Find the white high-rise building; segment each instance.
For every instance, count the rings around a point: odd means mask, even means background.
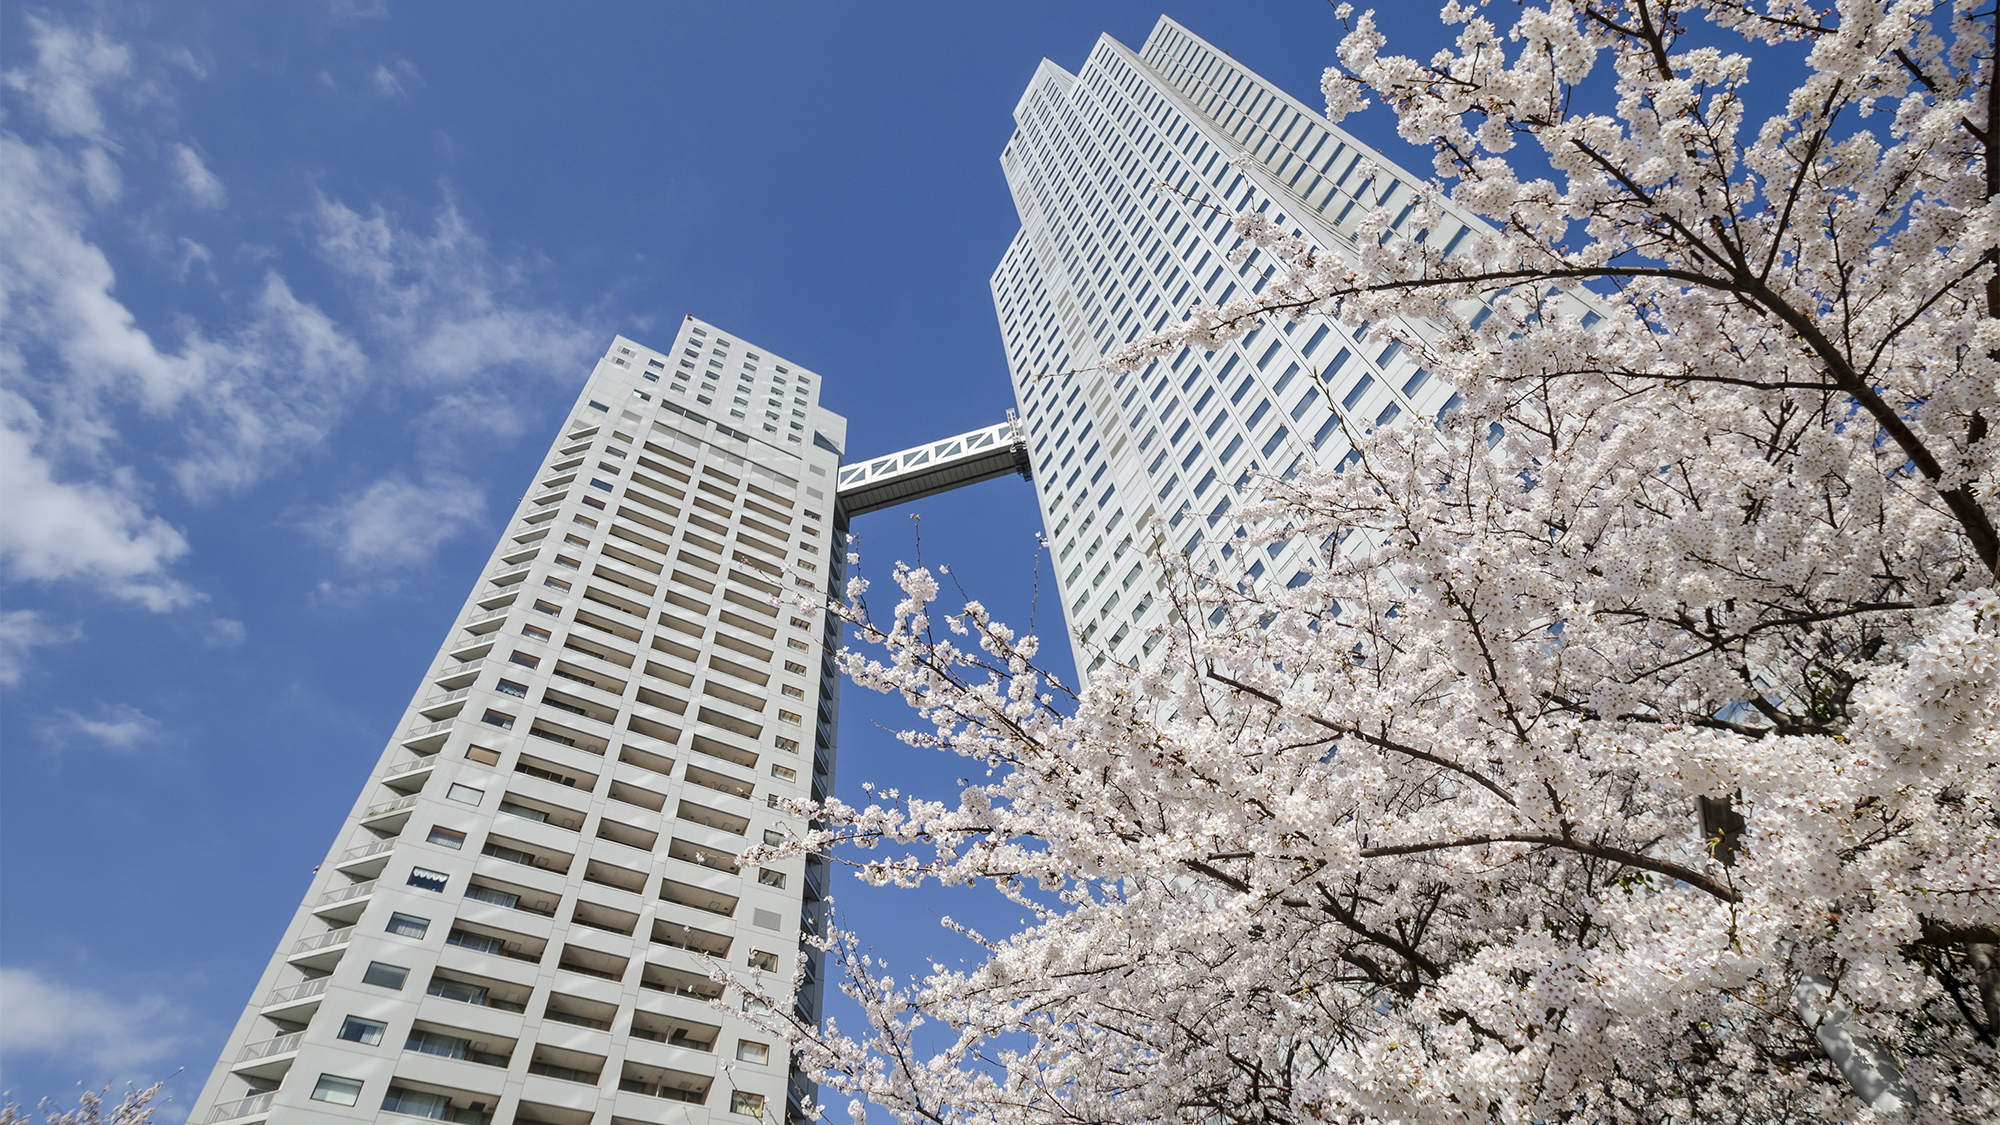
[[[1160,578],[1144,549],[1149,521],[1165,518],[1169,546],[1198,568],[1261,583],[1294,581],[1317,544],[1294,540],[1248,556],[1231,509],[1241,507],[1256,473],[1284,474],[1302,459],[1334,464],[1350,453],[1344,433],[1447,409],[1454,394],[1379,330],[1320,318],[1260,331],[1212,353],[1183,352],[1130,375],[1089,370],[1115,347],[1184,315],[1190,307],[1261,289],[1271,265],[1257,252],[1239,267],[1228,259],[1239,244],[1226,214],[1252,206],[1322,249],[1352,255],[1356,225],[1371,209],[1387,209],[1397,236],[1442,240],[1449,253],[1477,220],[1447,207],[1453,217],[1423,231],[1408,225],[1422,182],[1170,19],[1162,17],[1139,53],[1105,35],[1076,75],[1044,59],[1014,111],[1017,129],[1000,157],[1022,225],[990,280],[1079,670],[1140,659],[1152,648],[1147,629],[1163,621]],[[1246,151],[1255,158],[1248,168],[1230,162]]]
[[[780,995],[805,959],[799,1015],[816,1020],[821,996],[819,956],[800,940],[821,925],[824,867],[798,860],[739,870],[738,852],[802,827],[778,802],[831,793],[837,696],[826,613],[778,597],[796,592],[812,607],[842,581],[844,522],[833,495],[846,421],[820,407],[818,375],[690,317],[665,352],[618,337],[597,365],[332,845],[194,1107],[192,1123],[372,1120],[391,1115],[507,1125],[786,1120],[809,1084],[789,1071],[784,1045],[714,1007],[708,957],[770,977]]]

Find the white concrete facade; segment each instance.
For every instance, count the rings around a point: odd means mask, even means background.
[[[710,958],[776,979],[778,993],[807,958],[800,1016],[819,1018],[819,957],[800,938],[820,925],[825,868],[801,860],[739,870],[734,857],[750,844],[803,826],[774,803],[831,793],[837,699],[826,613],[779,602],[793,592],[815,607],[842,581],[844,521],[834,502],[845,420],[819,407],[820,376],[690,317],[666,351],[618,337],[596,366],[313,880],[192,1112],[191,1122],[437,1120],[559,1125],[786,1121],[789,1099],[812,1088],[790,1073],[783,1044],[711,1006]]]
[[[1203,571],[1259,583],[1292,582],[1320,545],[1297,540],[1247,552],[1231,510],[1241,507],[1258,474],[1284,474],[1302,461],[1337,464],[1351,449],[1343,433],[1446,410],[1455,395],[1380,331],[1321,318],[1256,332],[1212,353],[1183,352],[1129,375],[1091,370],[1115,347],[1183,316],[1190,307],[1261,289],[1271,265],[1257,252],[1239,266],[1228,261],[1239,242],[1226,215],[1253,206],[1325,250],[1352,255],[1357,222],[1372,209],[1386,209],[1398,237],[1441,239],[1450,252],[1478,220],[1460,213],[1424,231],[1407,222],[1423,183],[1172,20],[1162,17],[1138,53],[1104,35],[1076,75],[1044,59],[1015,109],[1017,128],[1000,158],[1022,225],[990,280],[1079,671],[1140,660],[1151,648],[1147,629],[1164,621],[1161,575],[1142,549],[1151,520],[1164,518],[1168,545]],[[1247,151],[1255,160],[1241,169],[1230,161]]]

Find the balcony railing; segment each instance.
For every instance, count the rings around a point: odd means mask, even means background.
[[[265,1006],[293,1002],[323,994],[329,986],[330,977],[320,977],[274,990],[265,1001]]]
[[[386,771],[383,776],[387,778],[399,776],[420,770],[434,767],[436,763],[436,755],[428,755],[412,761],[399,764]],[[463,695],[462,691],[453,695]]]
[[[395,837],[375,841],[352,848],[342,854],[338,862],[343,864],[377,855],[392,850],[397,842]]]
[[[411,795],[371,807],[364,812],[364,819],[370,819],[412,807],[417,803],[418,795]]]
[[[228,1102],[216,1104],[207,1119],[207,1123],[213,1123],[268,1113],[274,1101],[276,1092],[272,1091]]]
[[[423,701],[421,707],[427,708],[437,706],[465,698],[472,689],[468,686]]]
[[[295,955],[346,943],[350,940],[354,932],[354,927],[349,926],[300,939],[291,951]]]
[[[466,619],[465,625],[472,625],[504,616],[512,610],[513,606],[509,605],[474,615]]]
[[[404,737],[405,741],[432,734],[449,728],[455,722],[455,717],[412,728],[405,733]]]
[[[377,880],[370,880],[324,892],[315,906],[324,906],[350,900],[370,894],[376,885]]]
[[[260,1042],[247,1044],[237,1058],[237,1062],[246,1062],[285,1053],[296,1049],[302,1041],[304,1033],[300,1031]]]

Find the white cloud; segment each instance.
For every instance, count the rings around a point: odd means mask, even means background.
[[[28,667],[30,651],[35,647],[72,641],[81,637],[81,631],[77,626],[59,627],[48,624],[34,610],[8,610],[0,613],[0,684],[11,685],[19,682]]]
[[[434,474],[417,484],[398,474],[378,480],[361,492],[349,495],[307,523],[310,530],[337,550],[344,564],[359,570],[414,566],[428,561],[439,547],[481,517],[485,507],[484,492],[465,478],[449,474]]]
[[[0,118],[0,322],[0,475],[11,489],[0,509],[0,580],[42,582],[79,581],[161,612],[201,600],[170,573],[191,547],[160,513],[162,495],[173,489],[199,504],[242,490],[325,441],[367,384],[403,384],[428,400],[408,405],[427,437],[414,456],[435,471],[471,433],[514,435],[525,421],[497,375],[573,379],[592,351],[591,336],[573,317],[534,302],[526,268],[500,259],[449,204],[427,231],[405,228],[394,214],[321,199],[307,219],[318,252],[334,273],[333,302],[353,305],[350,328],[307,301],[273,268],[247,287],[234,278],[222,294],[249,292],[200,322],[180,316],[144,324],[119,295],[111,255],[99,244],[100,212],[145,181],[121,173],[119,135],[133,129],[114,109],[165,96],[133,73],[133,52],[104,36],[29,17],[32,59],[0,80],[36,112]],[[483,510],[484,497],[462,479],[446,474],[390,477],[327,508],[311,525],[353,567],[402,567],[422,561]],[[167,187],[204,206],[224,207],[229,192],[201,158],[197,142],[166,136],[131,148],[163,156]],[[18,679],[28,649],[54,635],[31,616],[0,635],[0,677]],[[183,278],[198,267],[214,276],[219,267],[205,246],[158,231],[151,240]],[[399,92],[422,80],[415,68],[398,59],[380,70]],[[194,74],[191,58],[168,61]]]
[[[98,87],[110,80],[131,73],[131,52],[123,45],[108,41],[99,30],[86,35],[73,29],[52,25],[31,15],[26,17],[34,36],[36,59],[33,68],[6,72],[0,79],[23,93],[59,135],[105,141],[105,122],[97,97]]]
[[[204,643],[215,648],[233,647],[242,643],[247,637],[247,628],[241,621],[218,617],[208,623]]]
[[[80,738],[115,751],[131,751],[160,742],[167,732],[161,722],[126,704],[100,704],[93,718],[68,709],[57,709],[54,717],[42,724],[42,732],[53,747],[66,747],[73,739]]]
[[[182,1023],[184,1016],[163,998],[151,995],[130,1000],[113,998],[93,990],[72,987],[28,969],[0,968],[0,1006],[8,1015],[0,1024],[0,1055],[45,1055],[69,1061],[81,1060],[103,1069],[121,1071],[157,1061],[183,1043],[183,1036],[166,1028]]]
[[[35,454],[35,437],[43,426],[32,406],[15,394],[0,391],[0,480],[8,481],[8,502],[0,511],[0,565],[9,579],[43,581],[74,579],[94,582],[111,593],[162,612],[194,601],[193,593],[164,573],[166,565],[188,550],[184,536],[156,516],[148,516],[134,498],[128,474],[115,474],[111,483],[56,480],[51,463]]]
[[[591,348],[590,332],[566,313],[529,306],[517,293],[525,284],[524,269],[501,262],[450,203],[441,210],[429,235],[405,228],[397,216],[378,207],[365,216],[339,202],[321,198],[315,216],[321,253],[331,265],[357,284],[374,332],[388,341],[399,343],[413,372],[441,381],[468,382],[496,368],[527,365],[572,378]]]
[[[377,93],[383,97],[398,100],[405,100],[407,95],[401,83],[393,72],[385,65],[378,65],[371,75],[371,81]]]
[[[212,173],[198,153],[185,144],[176,144],[172,147],[174,168],[186,193],[197,206],[218,210],[226,204],[226,191],[221,181]]]

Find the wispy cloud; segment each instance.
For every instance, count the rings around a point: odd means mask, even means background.
[[[0,1006],[8,1015],[0,1024],[0,1056],[36,1055],[68,1058],[121,1074],[161,1059],[185,1041],[177,1029],[184,1021],[183,1013],[160,997],[114,998],[93,990],[71,986],[30,969],[0,968]]]
[[[73,641],[81,637],[81,629],[75,626],[53,626],[34,610],[19,609],[0,612],[0,684],[11,685],[20,682],[31,664],[31,653],[34,648]]]
[[[168,565],[188,550],[182,533],[143,510],[128,472],[114,472],[105,482],[57,479],[52,463],[34,452],[44,427],[37,411],[18,395],[0,390],[0,478],[8,481],[8,501],[0,518],[0,564],[10,580],[54,581],[72,579],[92,581],[108,592],[160,612],[195,601],[195,593],[165,573]]]
[[[242,255],[223,260],[173,230],[149,229],[143,243],[169,273],[214,283],[219,300],[198,319],[173,312],[141,318],[120,294],[110,240],[132,219],[113,210],[130,207],[149,225],[169,221],[148,194],[170,193],[231,218],[228,189],[204,159],[199,141],[135,125],[137,108],[170,103],[173,83],[200,69],[171,53],[144,74],[132,50],[101,32],[25,16],[33,50],[0,84],[19,109],[0,120],[0,343],[0,472],[11,488],[0,514],[0,579],[12,582],[91,582],[109,596],[164,613],[203,600],[173,572],[195,546],[163,514],[175,499],[203,505],[240,493],[324,444],[370,388],[392,389],[426,434],[410,466],[324,508],[307,525],[352,569],[413,567],[480,515],[485,497],[447,465],[461,442],[520,432],[518,386],[499,377],[572,378],[592,350],[592,331],[533,292],[534,265],[497,254],[449,202],[417,226],[384,208],[320,197],[302,220],[319,262],[285,268],[332,271],[312,281],[313,301],[273,266],[244,278]],[[0,682],[18,681],[28,651],[62,632],[33,616],[10,620],[0,642]],[[422,80],[415,67],[396,59],[376,73],[401,95]]]
[[[128,75],[132,68],[132,54],[126,46],[110,41],[99,31],[84,32],[49,23],[30,15],[25,18],[33,33],[36,59],[33,66],[0,75],[6,84],[22,92],[56,133],[100,142],[106,139],[106,122],[98,101],[98,89],[112,79]]]
[[[442,544],[457,535],[484,513],[485,493],[465,478],[450,474],[433,474],[416,483],[400,475],[385,477],[319,513],[307,524],[315,534],[335,549],[349,568],[374,570],[415,566],[428,561]]]
[[[43,737],[51,749],[66,749],[81,741],[115,751],[128,752],[155,745],[165,740],[167,733],[164,724],[134,707],[124,704],[99,704],[95,715],[85,715],[69,709],[59,709],[41,724]]]
[[[219,209],[226,204],[227,194],[223,184],[208,167],[200,155],[186,144],[175,144],[172,149],[174,167],[183,189],[192,201],[202,208]]]
[[[397,215],[378,206],[363,214],[336,200],[320,198],[314,216],[318,247],[324,259],[351,282],[372,335],[398,348],[413,375],[442,382],[470,382],[496,369],[527,365],[569,372],[590,350],[590,333],[567,312],[538,306],[524,295],[527,268],[501,260],[448,201],[426,232],[408,228]]]

